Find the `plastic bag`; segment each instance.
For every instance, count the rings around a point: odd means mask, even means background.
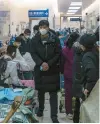
[[[22,71],[30,71],[30,68],[26,61],[21,55],[19,51],[19,49],[17,49],[16,52],[16,58],[12,60],[15,62],[19,63],[20,64],[20,68],[18,68]]]
[[[30,53],[26,52],[26,53],[23,57],[26,61],[30,68],[30,70],[34,70],[35,65],[36,65],[32,58]]]
[[[22,96],[23,95],[22,91],[14,92],[12,88],[0,88],[0,100],[5,100],[3,99],[7,100],[5,99],[10,100],[15,100],[13,99],[17,96]]]
[[[80,110],[80,122],[83,123],[99,123],[99,105],[100,107],[99,98],[99,86],[100,78],[99,80],[94,87],[89,96],[81,105]]]

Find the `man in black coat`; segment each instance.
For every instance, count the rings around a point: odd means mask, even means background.
[[[45,92],[49,92],[50,96],[51,114],[51,118],[53,122],[54,123],[58,123],[57,115],[58,107],[58,101],[57,92],[60,88],[60,82],[59,67],[60,49],[59,44],[60,44],[59,40],[49,29],[49,22],[47,20],[43,20],[39,22],[39,31],[37,35],[34,38],[32,42],[32,46],[31,53],[32,57],[36,64],[36,66],[34,70],[35,72],[35,80],[36,90],[38,90],[39,108],[38,114],[37,115],[38,117],[42,117],[43,116],[44,106],[45,96]]]

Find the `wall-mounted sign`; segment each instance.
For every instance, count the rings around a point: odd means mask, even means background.
[[[70,18],[70,21],[82,21],[82,19],[80,18]]]
[[[49,10],[48,9],[46,10],[29,10],[28,12],[28,16],[30,17],[34,17],[32,18],[37,17],[49,17]]]
[[[10,11],[0,11],[0,17],[9,17]]]

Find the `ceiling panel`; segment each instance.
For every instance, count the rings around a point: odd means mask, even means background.
[[[72,2],[82,2],[82,0],[58,0],[58,10],[61,14],[61,11],[63,13],[67,13],[68,10],[71,3]],[[75,13],[77,14],[81,14],[82,13],[82,9],[81,7],[78,11],[78,12]]]
[[[58,10],[61,14],[61,11],[63,13],[67,13],[69,7],[72,1],[73,2],[82,2],[82,8],[79,9],[79,11],[75,14],[81,14],[82,13],[82,9],[84,10],[85,9],[95,1],[96,0],[58,0]]]

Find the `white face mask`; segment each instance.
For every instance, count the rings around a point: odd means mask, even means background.
[[[48,34],[46,33],[49,32],[45,29],[41,29],[39,30],[41,34],[42,35]]]

